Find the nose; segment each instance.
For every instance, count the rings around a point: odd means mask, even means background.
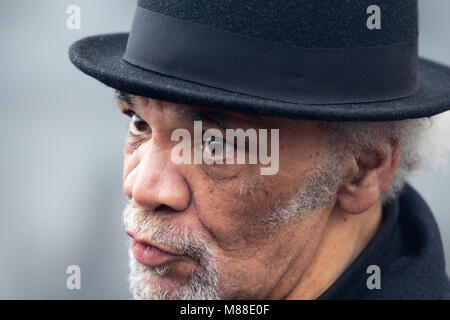
[[[141,156],[139,163],[125,179],[124,184],[125,193],[130,197],[138,204],[151,210],[158,210],[158,208],[164,208],[179,212],[184,210],[189,206],[191,194],[188,184],[176,165],[171,162],[170,157],[170,152],[163,150],[156,151],[151,147],[150,150]]]

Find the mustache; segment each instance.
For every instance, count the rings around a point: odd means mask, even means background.
[[[165,216],[161,215],[138,204],[132,200],[130,200],[124,210],[122,216],[122,224],[126,230],[132,230],[149,241],[163,245],[191,258],[198,261],[201,260],[210,259],[214,256],[214,252],[210,244],[209,239],[202,234],[184,230],[179,227],[168,222]]]

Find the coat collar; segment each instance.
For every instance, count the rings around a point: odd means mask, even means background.
[[[441,299],[444,294],[444,284],[447,280],[442,243],[439,231],[434,218],[428,206],[418,193],[411,186],[406,185],[398,197],[391,203],[383,208],[383,220],[378,231],[359,256],[331,287],[326,290],[318,299]],[[367,268],[372,265],[380,266],[381,273],[381,289],[375,289],[369,290],[366,283],[371,274],[367,274]]]

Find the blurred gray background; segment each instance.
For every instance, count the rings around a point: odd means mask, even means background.
[[[0,299],[130,299],[127,282],[127,238],[122,230],[120,216],[126,200],[121,191],[122,145],[128,122],[120,113],[114,103],[112,90],[78,72],[67,59],[67,50],[71,43],[84,36],[129,30],[135,7],[135,1],[125,0],[1,0],[0,5],[0,37],[2,41],[0,53],[0,88],[1,92],[0,143],[1,150],[0,167],[0,199],[2,206],[0,217]],[[420,0],[421,37],[421,55],[450,65],[450,0]],[[447,271],[450,272],[450,176],[448,170],[420,175],[411,181],[429,203],[439,223],[447,257]],[[66,290],[66,267],[73,264],[81,266],[81,290]],[[67,30],[66,25],[66,9],[71,3],[81,7],[81,30]]]

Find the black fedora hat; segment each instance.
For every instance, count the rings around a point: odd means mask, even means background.
[[[317,120],[388,121],[432,116],[450,109],[450,68],[418,57],[418,0],[163,0],[140,0],[130,34],[101,35],[78,40],[69,50],[70,59],[81,71],[118,90],[129,93],[177,103],[197,105],[257,114]]]

